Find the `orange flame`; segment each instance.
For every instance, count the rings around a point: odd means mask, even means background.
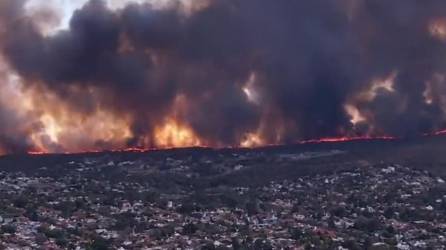
[[[154,135],[155,145],[162,148],[181,147],[201,146],[202,144],[200,140],[193,130],[188,126],[180,123],[179,121],[172,118],[167,118],[165,123],[160,126],[157,126],[154,131]]]
[[[247,134],[246,134],[244,139],[241,141],[240,146],[244,148],[250,148],[254,147],[263,146],[265,145],[265,143],[261,136],[257,133],[249,133]]]
[[[373,140],[394,140],[398,139],[397,137],[387,136],[355,136],[351,137],[330,137],[317,139],[313,139],[301,141],[300,140],[299,144],[308,144],[325,143],[346,142],[354,141]]]

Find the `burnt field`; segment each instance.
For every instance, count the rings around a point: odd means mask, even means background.
[[[13,155],[0,158],[0,248],[22,249],[139,249],[336,249],[444,249],[446,242],[446,183],[446,138],[440,136],[401,140],[376,140],[269,147],[253,149],[219,149],[195,148],[153,151],[144,153],[128,152],[111,152],[64,155]]]
[[[66,174],[66,170],[72,170],[72,165],[77,162],[91,159],[102,163],[106,161],[121,163],[126,162],[129,167],[135,163],[156,167],[164,166],[165,170],[175,161],[181,162],[186,161],[196,166],[196,174],[204,179],[225,180],[233,184],[255,185],[274,180],[279,180],[283,178],[295,178],[303,175],[329,173],[365,166],[381,164],[404,164],[416,169],[428,171],[441,176],[446,176],[446,136],[439,136],[399,140],[362,140],[342,142],[312,143],[287,146],[274,146],[251,149],[229,149],[193,148],[158,150],[143,152],[107,152],[74,154],[12,155],[0,157],[0,171],[23,172],[34,175],[49,175]],[[222,171],[218,168],[222,165],[235,163],[245,165],[243,171],[236,171],[235,175],[230,171]],[[105,176],[112,178],[135,177],[140,179],[141,175],[134,176],[131,174],[114,176],[114,171],[106,171]],[[149,177],[158,171],[149,171]],[[244,180],[245,176],[251,180]]]

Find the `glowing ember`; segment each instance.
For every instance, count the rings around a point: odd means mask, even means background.
[[[44,155],[49,154],[49,152],[39,151],[31,151],[27,152],[27,154],[32,155]]]
[[[430,133],[424,135],[426,136],[433,136],[446,135],[446,129],[438,131],[437,131],[433,133]]]
[[[321,143],[326,143],[345,142],[353,141],[372,140],[394,140],[398,139],[398,138],[390,136],[375,136],[377,137],[371,136],[357,136],[353,137],[332,137],[316,139],[312,139],[299,142],[301,144]]]
[[[131,147],[119,149],[109,150],[109,152],[134,153],[141,153],[159,150],[194,146],[199,147],[206,148],[200,144],[198,139],[193,139],[192,132],[184,127],[179,126],[175,121],[171,120],[163,127],[165,130],[159,138],[166,136],[167,140],[162,142],[168,142],[162,146],[151,149],[147,148]],[[330,137],[300,141],[296,144],[312,144],[335,143],[375,140],[380,141],[391,141],[400,139],[400,138],[389,136],[355,136],[351,137]],[[240,143],[240,148],[252,148],[270,146],[280,146],[280,144],[265,144],[260,137],[254,133],[248,133],[245,140]],[[30,155],[43,155],[50,154],[52,153],[44,150],[31,150],[27,152]],[[61,154],[96,153],[100,153],[104,150],[91,150],[89,151],[67,152],[58,152]],[[446,135],[446,129],[429,134],[423,135],[428,137],[433,136],[439,136]],[[186,143],[189,139],[190,140],[196,143],[193,146]],[[7,153],[2,151],[0,147],[0,156]],[[186,137],[185,134],[189,134]],[[175,146],[174,143],[178,143]]]

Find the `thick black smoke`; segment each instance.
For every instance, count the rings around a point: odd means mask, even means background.
[[[87,115],[98,107],[105,108],[117,114],[132,114],[135,138],[128,144],[136,144],[142,135],[150,134],[155,124],[169,114],[180,96],[185,98],[187,105],[178,116],[207,141],[216,145],[236,145],[246,133],[255,131],[260,127],[265,138],[287,142],[303,139],[365,133],[405,136],[429,132],[444,127],[445,123],[443,96],[433,93],[430,102],[426,101],[426,85],[433,89],[443,89],[444,81],[432,80],[439,75],[446,75],[446,41],[432,32],[432,22],[446,20],[446,2],[442,0],[386,0],[364,1],[332,0],[209,0],[206,6],[191,13],[183,13],[179,7],[156,9],[148,4],[131,4],[119,11],[110,11],[102,1],[92,0],[73,14],[69,29],[50,36],[44,36],[37,28],[32,19],[24,17],[18,1],[3,0],[1,9],[9,8],[15,11],[0,11],[2,20],[6,25],[6,33],[2,38],[3,52],[14,69],[31,84],[42,84],[68,101],[71,105]],[[358,98],[377,79],[387,78],[390,74],[396,74],[393,91],[378,91],[373,101]],[[346,103],[354,104],[366,118],[365,124],[353,124],[345,110]],[[257,102],[249,100],[243,92],[243,87],[253,74],[256,78],[252,88],[260,98]],[[86,90],[82,98],[70,98],[73,86]],[[93,94],[88,91],[92,86],[97,91]],[[277,120],[282,122],[280,130]]]
[[[0,107],[0,129],[1,127],[0,136],[0,152],[4,153],[25,152],[32,147],[31,142],[26,142],[27,135],[26,131],[21,130],[19,126],[17,126],[21,124],[21,118],[16,115],[13,111]]]

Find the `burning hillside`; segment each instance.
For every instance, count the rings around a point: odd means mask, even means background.
[[[198,146],[227,147],[247,147],[308,141],[342,140],[353,138],[393,138],[436,133],[446,127],[446,2],[441,0],[379,0],[375,1],[327,0],[300,1],[292,0],[214,0],[118,1],[82,0],[70,1],[71,10],[52,1],[28,0],[1,0],[0,6],[0,154],[22,152],[77,152],[134,148],[141,149]]]

